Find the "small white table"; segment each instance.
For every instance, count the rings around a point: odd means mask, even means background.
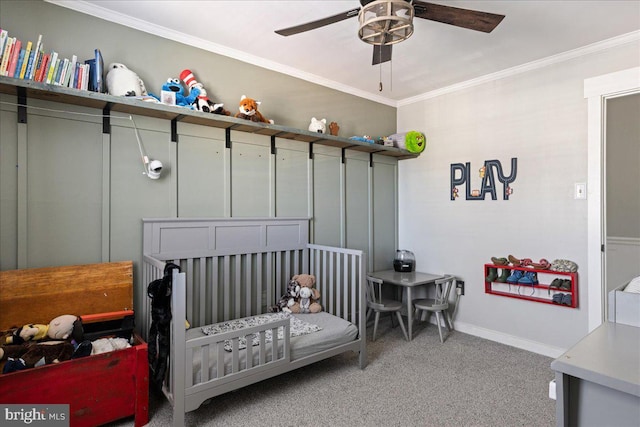
[[[443,278],[444,276],[440,274],[436,274],[420,272],[398,272],[392,269],[393,270],[382,270],[369,273],[369,276],[381,279],[384,283],[388,283],[394,285],[406,288],[406,302],[408,326],[408,333],[409,341],[413,340],[412,339],[413,309],[412,300],[412,289],[415,287],[430,284],[434,284],[436,280]]]

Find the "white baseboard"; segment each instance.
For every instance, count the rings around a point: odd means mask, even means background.
[[[564,349],[533,341],[496,331],[457,321],[454,324],[454,329],[458,331],[500,343],[547,356],[552,358],[556,358],[563,354],[568,349]]]

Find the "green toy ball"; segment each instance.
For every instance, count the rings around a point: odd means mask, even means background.
[[[426,139],[424,135],[420,132],[416,131],[408,131],[405,137],[405,144],[406,150],[412,153],[420,153],[425,150],[426,144]]]

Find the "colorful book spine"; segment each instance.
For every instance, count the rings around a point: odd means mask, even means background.
[[[9,62],[7,70],[7,77],[14,77],[18,59],[20,52],[22,48],[22,42],[18,38],[14,44],[12,53]]]
[[[30,40],[27,44],[25,51],[25,56],[20,73],[20,77],[18,78],[24,79],[25,77],[27,67],[30,55],[31,55],[32,43]]]
[[[74,66],[73,59],[71,59],[68,64],[67,67],[64,80],[63,79],[62,85],[66,87],[69,87],[69,81],[72,80],[73,70],[74,72]]]
[[[12,51],[13,45],[16,39],[11,37],[10,36],[7,40],[4,50],[1,63],[0,61],[0,76],[6,76],[7,72],[7,68]]]
[[[54,71],[56,66],[58,54],[57,52],[53,51],[51,54],[50,64],[44,80],[42,80],[48,84],[50,84],[52,80]]]
[[[0,58],[2,58],[4,51],[4,47],[5,47],[8,36],[8,32],[9,31],[0,29]]]
[[[62,85],[63,81],[64,81],[69,61],[66,57],[65,57],[60,66],[60,69],[58,74],[58,78],[56,81],[56,85]]]
[[[77,55],[73,55],[72,57],[70,70],[71,72],[69,80],[68,87],[75,88],[76,74]]]
[[[58,64],[54,73],[54,77],[52,83],[59,86],[60,82],[61,75],[64,65],[64,59],[59,59],[59,64]]]
[[[37,59],[35,50],[32,50],[30,55],[25,74],[25,79],[31,80],[33,77],[33,69],[35,60]]]
[[[42,64],[38,74],[36,75],[34,80],[39,82],[43,82],[45,74],[48,70],[49,65],[50,61],[50,54],[43,54]]]
[[[39,35],[38,39],[36,43],[34,52],[35,52],[34,56],[34,60],[38,59],[39,52],[43,52],[42,39],[42,35]],[[28,78],[32,80],[35,78],[36,70],[35,68],[36,64],[34,64],[30,73],[29,74]]]
[[[21,68],[22,70],[22,65],[24,61],[24,58],[26,50],[25,48],[21,48],[16,67],[15,73],[13,77],[16,78],[20,78]]]
[[[34,64],[35,70],[33,80],[37,82],[37,77],[40,70],[42,66],[43,59],[43,55],[44,56],[42,52],[36,52],[36,56],[34,60],[35,62],[35,66]]]

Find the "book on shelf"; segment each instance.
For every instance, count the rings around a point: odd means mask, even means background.
[[[65,57],[60,66],[60,70],[58,74],[58,78],[56,80],[56,85],[61,85],[64,80],[69,61],[69,59]]]
[[[0,59],[1,59],[4,53],[4,49],[8,36],[8,31],[6,30],[0,29]]]
[[[34,61],[36,56],[36,54],[35,50],[32,50],[31,54],[30,54],[25,73],[25,77],[23,78],[30,80],[32,79],[34,65]]]
[[[85,61],[85,64],[89,66],[89,70],[87,78],[87,90],[97,92],[103,92],[103,76],[104,63],[103,58],[99,49],[95,49],[95,54],[94,58]]]
[[[49,84],[50,84],[52,80],[54,71],[58,60],[58,53],[54,51],[51,54],[51,56],[49,68],[46,75],[46,79],[42,81]]]
[[[14,44],[7,68],[7,73],[6,75],[10,77],[14,77],[18,59],[20,51],[22,48],[22,44],[21,40],[17,39]]]
[[[27,49],[23,48],[20,51],[16,65],[16,68],[13,77],[16,78],[20,78],[20,75],[25,54],[26,50]]]
[[[42,41],[42,35],[39,35],[38,39],[37,41],[32,55],[34,59],[34,63],[31,70],[28,74],[26,78],[33,80],[35,79],[36,69],[38,56],[44,54],[43,50],[44,52]]]
[[[16,39],[12,37],[9,37],[6,43],[0,64],[0,76],[6,76],[9,59],[12,53],[14,43]]]
[[[34,59],[34,67],[35,69],[34,76],[33,80],[36,81],[37,79],[38,74],[40,71],[43,64],[43,56],[44,56],[42,52],[36,52],[36,55]]]
[[[24,58],[20,72],[19,79],[24,79],[26,71],[29,58],[31,54],[32,45],[32,41],[28,41],[25,51],[25,55]]]
[[[77,57],[76,55],[72,55],[72,57],[69,70],[69,76],[67,86],[72,88],[76,87],[74,85],[75,81],[76,69]]]

